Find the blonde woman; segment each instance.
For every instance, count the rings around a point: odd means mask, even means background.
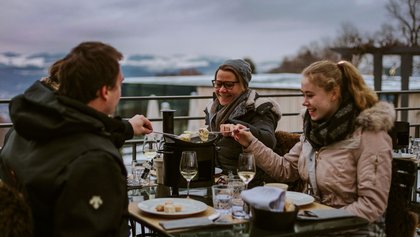
[[[329,61],[319,61],[312,64],[303,70],[303,78],[301,82],[301,90],[303,94],[303,104],[306,108],[304,115],[304,130],[299,142],[285,156],[279,156],[260,142],[250,133],[243,130],[245,126],[238,124],[230,135],[241,144],[247,152],[251,152],[255,155],[257,165],[271,176],[284,180],[293,181],[299,178],[306,182],[306,192],[314,196],[317,201],[330,206],[344,209],[373,223],[368,231],[380,232],[383,227],[383,216],[387,206],[387,201],[391,180],[392,154],[392,142],[388,132],[392,127],[395,119],[395,113],[393,105],[385,102],[380,102],[375,92],[368,88],[359,72],[351,63],[344,61],[337,63]]]

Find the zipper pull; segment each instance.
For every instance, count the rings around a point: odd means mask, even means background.
[[[376,158],[374,162],[374,177],[373,184],[376,185],[376,181],[377,171],[379,163],[378,155],[375,156]]]

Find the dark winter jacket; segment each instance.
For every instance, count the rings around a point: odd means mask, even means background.
[[[241,106],[236,107],[229,117],[226,123],[237,124],[242,124],[250,129],[251,133],[268,147],[273,149],[276,143],[275,132],[279,120],[281,116],[280,107],[276,102],[268,98],[258,97],[258,94],[252,90],[245,104],[241,104]],[[238,162],[238,157],[242,150],[242,146],[231,137],[221,137],[218,141],[216,145],[217,156],[216,165],[221,168],[226,175],[230,170],[236,175]],[[257,167],[257,174],[251,182],[248,187],[260,185],[270,177]],[[205,110],[206,116],[206,124],[210,124],[210,120],[212,116],[210,112],[211,110],[212,104],[210,103]]]
[[[39,82],[35,82],[25,93],[12,99],[9,108],[11,117],[14,127],[9,134],[0,155],[0,175],[3,180],[11,185],[19,187],[25,194],[33,213],[35,236],[43,237],[54,236],[128,236],[128,202],[126,186],[126,179],[127,173],[118,149],[123,143],[125,139],[132,137],[133,133],[131,126],[126,122],[111,118],[75,100],[59,96]]]

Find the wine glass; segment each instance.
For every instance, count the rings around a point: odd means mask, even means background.
[[[158,148],[158,142],[155,137],[154,135],[150,134],[146,135],[145,135],[142,148],[142,151],[144,155],[148,160],[149,161],[153,159],[157,154]]]
[[[415,155],[416,155],[416,157],[417,161],[420,157],[420,138],[416,138],[412,139],[411,149],[411,153]]]
[[[249,188],[248,187],[249,182],[254,178],[256,171],[255,159],[252,153],[241,153],[239,154],[238,163],[238,175],[240,178],[245,184],[245,189]]]
[[[195,151],[183,151],[181,156],[180,165],[180,172],[182,176],[186,179],[187,183],[187,198],[189,198],[189,189],[190,181],[197,175],[198,171],[198,165],[197,156]]]
[[[145,180],[143,179],[145,168],[143,165],[143,161],[137,160],[133,160],[132,163],[131,168],[133,177],[132,184],[135,185],[143,185],[145,184]]]

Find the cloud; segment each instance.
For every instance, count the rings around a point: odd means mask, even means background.
[[[201,67],[205,67],[209,66],[208,60],[201,60],[194,57],[182,55],[178,57],[157,57],[145,59],[138,60],[128,59],[122,62],[123,65],[135,66],[139,66],[146,67],[152,70],[173,69],[187,69]]]
[[[3,2],[0,11],[0,51],[16,51],[22,53],[47,52],[66,52],[80,42],[87,40],[99,40],[113,45],[126,54],[154,54],[158,55],[187,54],[233,57],[250,57],[258,61],[269,60],[281,60],[284,56],[294,54],[302,46],[325,37],[334,37],[343,22],[351,22],[363,32],[378,30],[381,24],[385,22],[386,12],[383,0],[363,0],[347,1],[325,0],[320,1],[296,0],[243,0],[231,1],[215,0],[211,1],[199,0],[162,0],[158,1],[142,0],[110,0],[92,1],[78,0],[66,1],[44,0],[14,0]]]
[[[36,67],[41,68],[46,66],[46,63],[43,57],[32,57],[34,58],[27,57],[20,55],[7,56],[3,54],[0,54],[0,64],[16,67],[25,67],[32,66]]]

